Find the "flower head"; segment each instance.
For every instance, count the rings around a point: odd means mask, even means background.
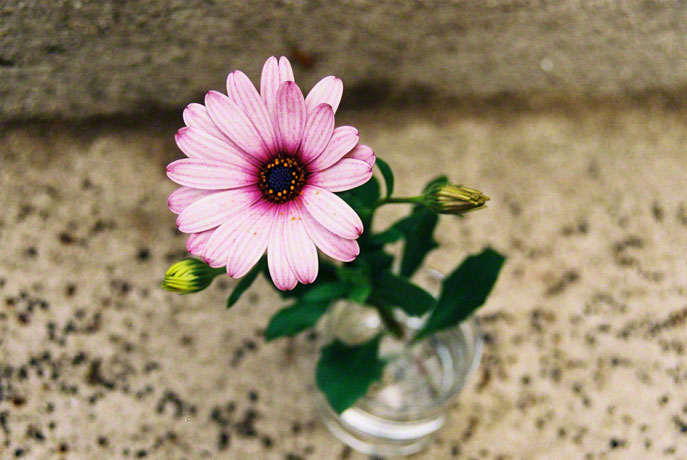
[[[422,198],[422,202],[424,205],[438,213],[460,215],[472,211],[486,207],[486,203],[490,198],[478,190],[460,185],[454,185],[447,182],[433,184],[427,189]]]
[[[370,179],[375,158],[371,147],[358,144],[358,131],[350,126],[335,127],[335,116],[343,91],[342,80],[332,76],[326,77],[316,84],[305,98],[295,81],[290,64],[286,58],[269,57],[263,68],[259,93],[245,74],[237,70],[227,77],[227,95],[214,91],[206,93],[205,104],[190,104],[184,111],[185,126],[176,133],[177,146],[189,157],[170,163],[167,168],[167,177],[182,186],[171,194],[168,201],[170,209],[178,214],[177,225],[182,232],[189,233],[187,248],[190,253],[201,257],[212,267],[226,267],[228,274],[236,278],[245,275],[266,251],[270,274],[276,286],[283,290],[292,289],[298,283],[313,283],[318,273],[317,248],[330,257],[342,261],[351,261],[360,253],[356,240],[363,230],[361,219],[336,193],[362,185]]]
[[[201,291],[208,287],[214,278],[222,272],[208,266],[207,264],[197,259],[191,258],[186,258],[177,262],[170,267],[165,274],[165,277],[162,283],[162,288],[168,291],[185,294]]]

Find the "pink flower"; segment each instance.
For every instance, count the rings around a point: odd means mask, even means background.
[[[205,104],[189,104],[183,115],[186,126],[176,133],[176,143],[188,157],[167,165],[167,177],[183,186],[171,194],[168,200],[169,209],[178,214],[177,225],[182,232],[189,233],[187,248],[190,253],[201,257],[212,267],[226,266],[229,275],[235,278],[245,275],[267,250],[269,272],[276,286],[282,290],[293,289],[297,283],[312,283],[317,277],[319,264],[316,247],[332,258],[346,262],[353,260],[360,253],[356,239],[364,231],[360,217],[335,193],[360,186],[370,179],[375,158],[371,147],[358,144],[358,130],[349,126],[334,127],[334,115],[341,99],[344,86],[339,78],[328,76],[315,85],[305,99],[295,81],[288,59],[270,57],[263,66],[259,94],[246,75],[237,69],[227,77],[227,95],[214,91],[206,93]]]

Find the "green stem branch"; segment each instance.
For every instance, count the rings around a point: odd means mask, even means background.
[[[391,310],[383,306],[375,305],[380,315],[380,317],[388,330],[397,338],[401,340],[404,338],[404,330],[402,325],[394,318]]]
[[[213,278],[215,277],[226,273],[226,267],[220,267],[218,268],[213,268],[212,274]]]
[[[388,197],[380,200],[376,203],[375,208],[377,208],[386,204],[420,204],[424,196],[420,195],[419,196],[409,197]]]

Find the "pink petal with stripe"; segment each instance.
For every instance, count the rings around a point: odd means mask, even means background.
[[[197,103],[190,103],[185,109],[183,113],[183,119],[187,127],[199,128],[209,134],[221,139],[225,139],[224,135],[215,124],[210,117],[205,106]]]
[[[306,114],[303,96],[300,89],[296,83],[288,81],[281,84],[277,94],[276,105],[276,114],[278,125],[278,129],[281,140],[281,144],[286,152],[291,153],[295,153],[298,149],[304,130],[306,119]]]
[[[256,166],[246,160],[250,158],[247,154],[230,143],[226,137],[219,138],[209,134],[200,128],[192,127],[186,127],[178,130],[175,136],[176,143],[183,152],[190,158],[205,159],[225,162],[238,168],[248,171],[256,171]]]
[[[302,193],[301,200],[308,212],[323,226],[338,236],[349,239],[356,239],[363,231],[363,226],[359,217],[351,207],[342,199],[336,195],[322,188],[310,185],[306,185]]]
[[[319,264],[316,247],[306,231],[302,218],[296,207],[290,202],[284,224],[284,232],[286,253],[289,264],[299,282],[306,284],[314,282],[317,277]]]
[[[289,81],[295,82],[294,74],[291,65],[289,61],[286,57],[282,56],[279,59],[279,68],[280,82]]]
[[[223,162],[193,158],[177,160],[171,163],[167,167],[167,175],[173,181],[181,185],[194,188],[206,190],[217,190],[237,188],[257,183],[258,180],[256,175],[234,167]]]
[[[229,254],[226,267],[228,275],[234,278],[239,278],[245,275],[256,264],[267,248],[269,238],[275,219],[275,214],[279,207],[272,205],[263,213],[245,223],[236,231],[234,241],[228,252]]]
[[[358,130],[350,126],[343,126],[335,129],[329,143],[321,154],[314,159],[308,166],[308,170],[312,172],[325,169],[333,165],[354,148],[358,142],[359,138]]]
[[[334,165],[324,170],[313,173],[308,180],[309,185],[319,186],[332,192],[339,192],[351,189],[359,186],[367,182],[372,177],[372,167],[362,160],[344,158]]]
[[[230,100],[237,104],[238,104],[238,102],[235,98],[233,93],[232,92],[233,81],[235,76],[235,71],[233,71],[228,74],[226,81],[227,95]]]
[[[376,159],[372,148],[366,145],[359,144],[343,157],[348,158],[361,160],[366,162],[370,167],[374,166]]]
[[[227,96],[216,91],[209,91],[206,95],[205,100],[205,104],[212,120],[225,135],[235,144],[241,149],[260,161],[266,161],[269,157],[269,153],[265,145],[256,128],[240,107]]]
[[[262,69],[260,88],[260,95],[266,107],[273,125],[276,138],[276,142],[278,150],[283,150],[283,146],[278,131],[278,125],[276,105],[277,92],[281,84],[285,81],[294,81],[293,77],[293,73],[288,71],[287,66],[288,60],[282,66],[284,69],[283,75],[285,79],[280,75],[280,63],[274,56],[267,59]]]
[[[168,206],[171,211],[176,214],[180,214],[184,209],[199,199],[219,192],[215,190],[204,190],[187,187],[180,187],[171,193],[168,199]]]
[[[309,115],[306,122],[299,150],[300,157],[306,164],[320,155],[331,139],[334,128],[334,112],[328,104],[324,103],[317,106]]]
[[[321,103],[325,103],[331,106],[335,114],[342,98],[343,90],[343,84],[341,80],[334,76],[328,76],[319,81],[311,90],[306,97],[305,102],[308,115]]]
[[[260,90],[261,97],[273,121],[275,120],[276,106],[276,97],[278,89],[281,83],[279,75],[279,66],[276,57],[273,56],[268,58],[263,67],[261,75]]]
[[[186,208],[178,217],[176,222],[179,230],[185,233],[196,233],[217,227],[237,214],[244,211],[261,197],[261,191],[253,186],[249,186],[216,193],[198,200]]]
[[[345,239],[335,234],[328,230],[315,220],[300,201],[296,200],[295,202],[309,236],[315,244],[323,253],[332,258],[344,262],[349,262],[355,259],[360,253],[359,245],[355,239]]]
[[[216,229],[207,244],[202,256],[207,263],[213,267],[218,267],[225,266],[229,257],[229,251],[238,234],[238,229],[244,224],[262,214],[272,206],[270,203],[260,200],[244,212],[239,214],[234,218],[227,221]]]
[[[274,226],[270,235],[267,252],[268,267],[272,280],[277,288],[281,290],[292,290],[296,285],[298,281],[288,262],[286,254],[284,224],[287,217],[285,211],[288,205],[282,205],[276,214]]]
[[[277,148],[276,136],[272,122],[266,106],[252,83],[246,75],[242,72],[237,70],[231,73],[227,80],[227,88],[229,96],[243,111],[253,124],[267,148],[272,153],[276,152]]]
[[[193,233],[188,237],[186,247],[188,252],[193,255],[201,257],[209,240],[215,230],[213,229],[212,229],[198,233]]]

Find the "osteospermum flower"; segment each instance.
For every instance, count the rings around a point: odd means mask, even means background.
[[[317,277],[319,264],[316,247],[330,257],[345,262],[353,260],[360,253],[356,239],[364,231],[360,217],[335,193],[359,186],[370,180],[375,157],[371,147],[358,144],[359,132],[351,126],[335,127],[335,114],[343,92],[341,79],[329,75],[317,83],[305,98],[295,81],[288,59],[270,57],[263,67],[259,93],[244,73],[235,70],[227,77],[227,95],[214,91],[206,93],[205,104],[189,104],[183,115],[186,126],[176,133],[176,143],[188,157],[171,163],[167,168],[168,178],[183,186],[171,194],[168,201],[170,210],[178,214],[177,225],[182,232],[189,233],[187,248],[190,253],[202,257],[212,268],[225,266],[229,275],[236,278],[245,275],[266,251],[270,275],[279,290],[293,289],[297,283],[312,283]]]

